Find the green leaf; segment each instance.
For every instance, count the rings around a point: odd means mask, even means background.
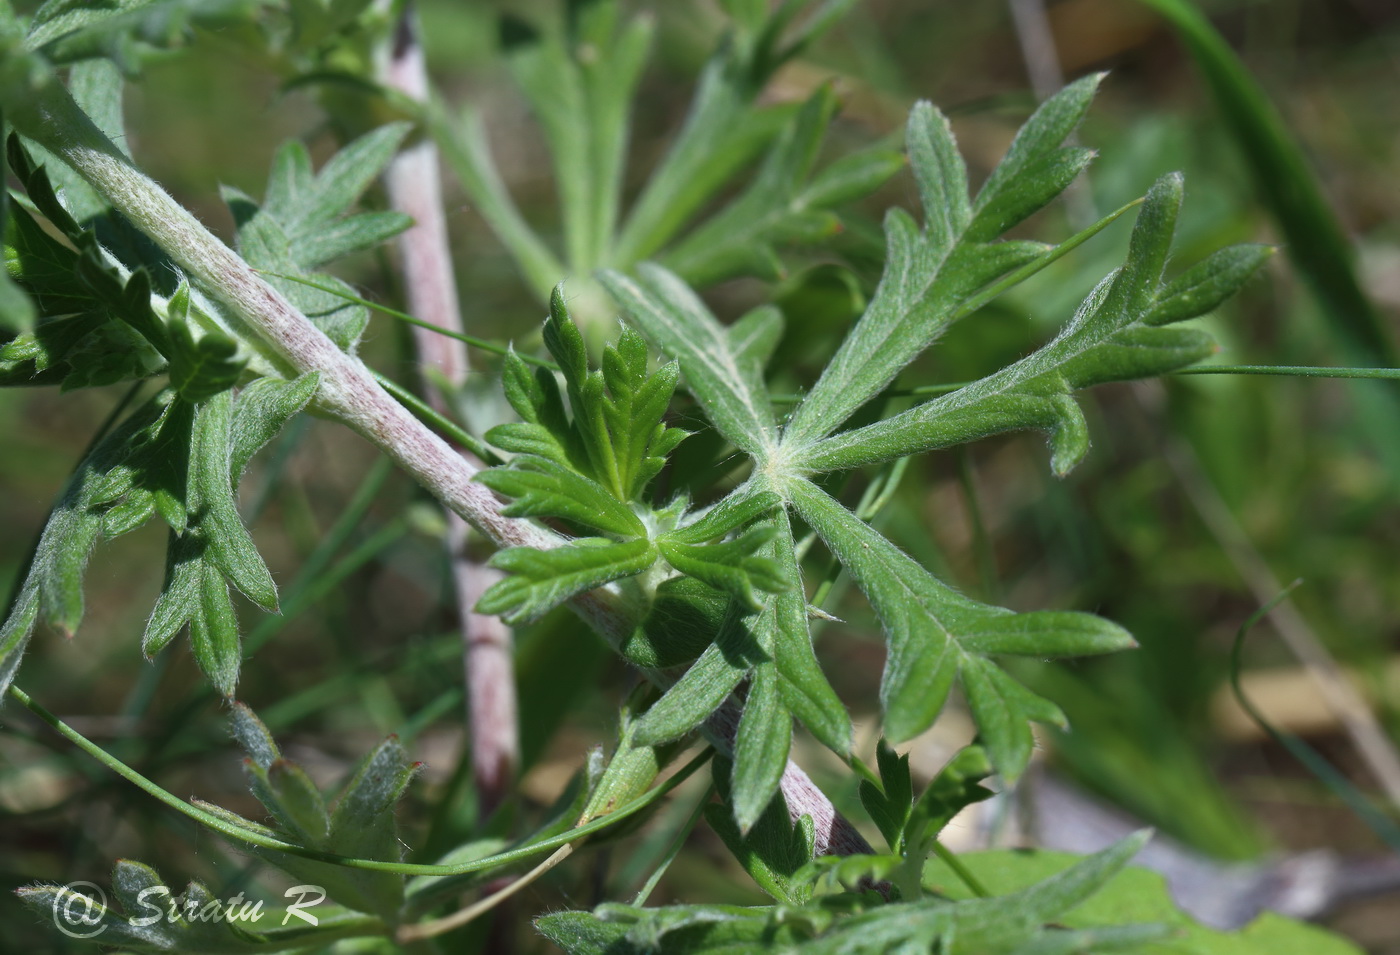
[[[976,200],[975,215],[970,237],[984,241],[1001,234],[1044,205],[1061,192],[1093,156],[1090,152],[1075,148],[1059,149],[1060,145],[1078,126],[1089,107],[1105,75],[1100,73],[1081,78],[1045,101],[1022,127],[1005,156],[983,186]]]
[[[884,625],[889,651],[881,686],[885,734],[896,742],[907,740],[926,729],[941,710],[956,676],[961,655],[956,643],[956,624],[978,611],[979,605],[951,591],[822,491],[805,482],[796,482],[789,488],[790,498],[803,518],[823,539],[865,592]]]
[[[678,738],[693,730],[721,705],[756,664],[771,658],[763,650],[753,630],[755,614],[746,614],[733,605],[715,640],[677,682],[643,714],[637,725],[636,738],[640,744],[650,745]]]
[[[509,576],[488,588],[477,603],[476,612],[501,616],[513,626],[534,621],[577,594],[621,578],[642,573],[656,561],[656,548],[644,538],[617,543],[600,538],[584,538],[550,550],[518,547],[500,551],[491,558],[490,565],[506,572]]]
[[[199,403],[235,385],[246,364],[246,358],[238,357],[239,345],[234,339],[219,332],[206,332],[196,342],[187,323],[176,320],[168,324],[171,349],[169,372],[172,385],[186,402]]]
[[[753,671],[735,741],[731,803],[733,815],[741,833],[748,833],[768,808],[776,793],[788,760],[792,733],[792,716],[783,702],[776,663],[769,661],[757,665]]]
[[[785,325],[782,310],[774,305],[762,305],[753,309],[726,329],[730,353],[740,362],[756,362],[760,370],[765,367],[783,336]]]
[[[561,283],[552,293],[543,338],[563,374],[573,415],[572,424],[566,421],[556,383],[546,369],[530,374],[516,355],[508,356],[504,377],[507,396],[526,423],[494,429],[487,436],[506,450],[534,452],[601,483],[617,502],[636,500],[665,464],[665,456],[687,435],[683,430],[665,427],[664,418],[679,375],[674,362],[649,375],[646,344],[636,332],[624,327],[618,340],[605,347],[601,371],[590,371],[583,337],[570,316]]]
[[[848,712],[823,672],[814,654],[806,600],[789,518],[784,509],[774,511],[775,534],[772,544],[772,556],[789,585],[788,589],[776,595],[758,626],[773,628],[772,644],[779,678],[779,686],[785,705],[816,739],[842,757],[848,756],[852,750],[853,729]]]
[[[696,545],[684,543],[665,535],[658,538],[656,544],[661,554],[676,570],[735,596],[748,607],[756,611],[761,609],[764,602],[755,591],[780,592],[792,586],[769,557],[757,556],[757,552],[773,536],[772,528],[754,528],[736,539],[708,545]]]
[[[602,410],[611,449],[610,475],[616,496],[622,500],[635,500],[665,464],[665,457],[686,434],[682,430],[665,427],[663,419],[679,377],[678,366],[673,362],[662,367],[653,375],[647,376],[647,352],[643,338],[625,326],[617,343],[605,346],[602,368],[602,379],[608,393],[602,400]]]
[[[1077,612],[1039,611],[1031,614],[1002,614],[981,619],[961,639],[963,648],[972,653],[1017,655],[1045,658],[1091,656],[1137,648],[1137,642],[1120,627],[1098,616]],[[1047,633],[1054,633],[1053,641],[1046,641]]]
[[[833,176],[809,187],[807,182],[823,138],[838,104],[830,86],[822,86],[804,105],[775,142],[760,170],[745,192],[691,232],[661,257],[661,262],[693,285],[702,286],[746,274],[777,278],[776,270],[768,264],[777,262],[775,244],[787,241],[810,241],[828,237],[840,229],[840,222],[828,210],[833,204],[871,192],[902,165],[902,158],[885,153],[855,157]]]
[[[502,512],[510,517],[557,517],[625,539],[646,537],[646,529],[636,514],[599,484],[555,462],[532,455],[519,455],[507,467],[486,469],[474,479],[513,501]]]
[[[763,454],[775,445],[776,423],[762,378],[760,362],[734,350],[725,331],[703,303],[677,276],[657,266],[645,264],[636,267],[637,279],[606,270],[598,278],[631,319],[663,352],[676,359],[688,386],[722,436],[749,454]]]
[[[1263,261],[1263,254],[1251,251],[1207,264],[1201,277],[1189,271],[1180,281],[1162,288],[1161,279],[1181,198],[1180,176],[1166,175],[1149,191],[1135,226],[1125,267],[1099,283],[1058,336],[1040,350],[979,381],[880,422],[823,440],[792,455],[794,467],[821,471],[861,466],[967,441],[1007,430],[1037,428],[1050,431],[1054,471],[1062,475],[1075,465],[1087,449],[1087,428],[1070,392],[1099,383],[1158,375],[1195,362],[1214,351],[1210,336],[1191,328],[1155,328],[1153,317],[1158,302],[1166,302],[1163,320],[1187,306],[1180,297],[1223,269],[1229,274],[1211,292],[1236,286]]]
[[[543,34],[512,20],[516,40],[507,46],[507,60],[545,132],[559,185],[569,263],[576,272],[587,272],[606,259],[616,222],[627,141],[628,109],[648,51],[653,28],[650,19],[634,17],[617,30],[618,4],[604,0],[579,9],[569,36],[555,29]]]
[[[961,810],[974,803],[990,798],[995,792],[980,785],[981,781],[992,774],[992,766],[984,749],[975,745],[962,748],[941,768],[915,803],[903,825],[902,844],[908,851],[925,852],[927,843],[936,837]]]
[[[165,648],[200,609],[204,572],[204,541],[195,534],[176,535],[173,531],[169,534],[164,580],[161,593],[147,621],[142,643],[142,652],[149,660]]]
[[[10,275],[8,265],[9,254],[6,248],[7,267],[0,275],[0,326],[20,332],[32,331],[38,315],[35,305],[23,291],[14,282]],[[10,198],[8,188],[0,188],[0,236],[8,236]],[[0,176],[6,172],[7,164],[0,162]],[[0,116],[0,133],[4,130],[3,118]]]
[[[157,510],[177,535],[184,532],[192,509],[189,485],[189,469],[195,421],[195,407],[164,391],[155,399],[163,411],[158,419],[132,435],[123,461],[110,469],[101,483],[93,489],[91,504],[130,504],[139,514]]]
[[[232,444],[230,464],[230,474],[235,488],[253,456],[283,429],[290,419],[305,407],[316,393],[320,379],[319,372],[311,372],[290,381],[271,377],[259,378],[240,391],[234,410],[231,426]]]
[[[720,538],[762,516],[781,504],[781,497],[770,491],[751,493],[736,491],[727,496],[696,519],[664,535],[665,539],[681,543],[697,545]]]
[[[569,271],[524,219],[510,194],[490,153],[487,128],[478,111],[467,107],[458,117],[449,116],[441,106],[430,103],[424,108],[427,128],[441,149],[446,164],[452,171],[480,214],[515,260],[533,290],[542,298],[547,298],[552,287]]]
[[[811,897],[811,888],[793,877],[812,860],[814,832],[811,816],[804,815],[793,822],[782,794],[777,792],[755,824],[745,832],[736,824],[733,812],[724,805],[711,805],[705,809],[705,820],[721,838],[739,863],[761,888],[780,903],[801,905]],[[714,779],[721,798],[726,803],[732,803],[734,796],[730,781],[734,769],[728,760],[716,759],[714,766]]]
[[[975,602],[948,588],[840,504],[806,481],[791,481],[787,487],[790,501],[856,580],[884,625],[889,652],[881,685],[885,735],[895,742],[906,741],[930,726],[942,708],[955,677],[966,667],[973,685],[964,684],[970,692],[981,692],[990,670],[964,641],[967,635],[997,628],[1002,617],[1012,617],[1011,611]],[[1046,648],[1094,646],[1130,638],[1114,625],[1082,614],[1044,612],[1015,615],[1021,619],[1012,630],[1036,631]],[[974,707],[981,728],[994,734],[1001,745],[992,755],[1006,759],[997,769],[1013,776],[1022,768],[1017,747],[1010,743],[1007,707],[1015,705],[1020,716],[1051,719],[1045,703],[1033,705],[998,681],[994,686],[1003,701],[998,707],[988,691],[981,713]]]
[[[618,652],[635,666],[660,669],[691,662],[714,640],[727,613],[732,599],[728,595],[693,578],[681,576],[668,579],[657,586],[652,603],[643,620],[621,644]]]
[[[420,766],[410,763],[396,737],[388,738],[363,760],[327,817],[324,799],[301,767],[285,759],[262,721],[246,705],[233,703],[232,732],[250,756],[244,766],[252,791],[283,828],[282,837],[298,840],[312,848],[384,862],[398,862],[402,858],[393,809]],[[387,920],[397,917],[402,904],[404,879],[395,873],[346,867],[275,850],[255,849],[255,854],[281,868],[300,881],[324,888],[337,903]],[[234,823],[251,827],[245,820]]]
[[[8,617],[0,627],[0,689],[5,689],[13,679],[35,624],[41,620],[69,637],[77,630],[84,613],[83,578],[89,554],[102,534],[101,491],[112,472],[123,465],[131,453],[134,443],[160,420],[167,406],[154,398],[116,426],[89,451],[61,491],[42,532],[25,577],[13,599]]]
[[[967,238],[976,241],[988,241],[1001,235],[1062,193],[1094,159],[1096,154],[1091,150],[1071,146],[1040,158],[1007,183],[985,204],[979,199],[977,214],[967,231]]]
[[[1243,285],[1274,253],[1274,247],[1259,245],[1237,245],[1216,251],[1204,260],[1164,286],[1158,293],[1156,303],[1143,320],[1150,325],[1163,325],[1192,318],[1210,312],[1236,293]]]
[[[337,278],[311,271],[331,259],[378,244],[411,224],[406,216],[380,213],[350,216],[348,211],[391,160],[410,128],[407,123],[392,123],[380,127],[346,145],[314,175],[306,148],[296,141],[284,145],[275,156],[263,206],[230,187],[222,191],[237,224],[237,250],[250,265],[265,272],[309,279],[350,296],[352,290]],[[369,318],[366,308],[330,291],[270,275],[265,278],[345,350],[358,340]]]
[[[925,216],[925,237],[934,254],[947,255],[966,228],[971,216],[966,171],[947,118],[929,102],[924,101],[916,104],[911,112],[906,131],[907,145]]]
[[[251,708],[243,703],[236,701],[230,705],[231,716],[230,725],[232,734],[255,764],[265,770],[275,761],[281,758],[280,750],[267,727]]]
[[[962,686],[983,742],[997,770],[1009,784],[1016,781],[1029,763],[1034,741],[1027,721],[1035,721],[1067,729],[1068,722],[1058,707],[1033,693],[989,660],[973,657],[965,661],[961,671]]]
[[[636,200],[617,240],[613,260],[624,267],[652,256],[668,242],[692,216],[778,133],[793,110],[786,108],[753,109],[751,103],[764,81],[743,58],[745,53],[734,44],[723,44],[706,64],[682,128]]]
[[[286,759],[278,759],[264,770],[250,768],[250,773],[263,771],[267,799],[259,795],[260,800],[283,828],[294,834],[306,845],[319,846],[325,844],[329,831],[329,815],[320,791],[300,766]]]
[[[164,332],[152,313],[149,284],[145,272],[137,271],[128,282],[121,279],[97,247],[91,235],[72,225],[83,252],[77,254],[45,232],[22,207],[11,208],[5,238],[6,271],[37,306],[38,323],[32,330],[0,346],[0,385],[37,385],[61,383],[65,389],[109,384],[149,376],[160,369],[165,360],[153,345],[164,346]],[[19,147],[12,136],[12,163]],[[66,216],[56,199],[51,199],[54,209]]]
[[[908,754],[898,754],[882,737],[877,746],[877,762],[882,788],[862,779],[858,789],[861,803],[892,850],[897,853],[901,852],[905,842],[907,825],[913,805],[913,793]]]
[[[995,279],[1046,254],[1046,248],[1033,243],[988,241],[1056,196],[1089,158],[1085,151],[1052,152],[1078,122],[1099,80],[1091,78],[1076,83],[1042,106],[1028,122],[973,206],[968,197],[966,172],[946,118],[929,103],[919,103],[911,112],[905,138],[925,217],[922,231],[906,213],[892,209],[885,226],[888,259],[882,280],[866,310],[810,392],[797,407],[784,432],[784,443],[798,450],[832,432],[855,411],[887,387],[901,369],[927,348],[984,288]]]
[[[586,465],[586,453],[579,445],[581,439],[571,426],[553,370],[541,367],[531,368],[512,348],[505,357],[503,368],[503,386],[506,398],[523,422],[499,425],[487,431],[485,437],[491,443],[505,451],[543,457],[565,467]]]
[[[378,746],[363,762],[342,793],[331,812],[330,835],[326,843],[329,850],[345,856],[395,862],[402,860],[403,846],[399,841],[394,808],[421,766],[410,762],[397,737],[391,736]],[[337,901],[385,919],[395,919],[403,902],[404,882],[402,876],[388,871],[353,870],[344,877],[355,885],[354,895],[336,894]]]
[[[190,639],[192,651],[197,664],[217,690],[226,698],[233,695],[236,686],[242,658],[237,618],[228,593],[228,586],[219,570],[206,561],[201,566],[198,598],[189,619]]]
[[[191,460],[191,484],[197,491],[200,514],[200,529],[207,546],[205,559],[216,567],[235,587],[265,610],[275,613],[277,609],[277,588],[239,515],[233,493],[231,424],[232,420],[232,400],[228,392],[222,392],[202,404],[196,412],[194,445]]]

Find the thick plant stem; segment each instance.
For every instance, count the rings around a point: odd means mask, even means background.
[[[438,499],[498,546],[554,547],[561,539],[547,530],[523,520],[504,517],[498,500],[482,485],[472,482],[477,470],[382,389],[358,357],[342,352],[327,336],[149,177],[140,172],[87,117],[61,85],[54,80],[21,104],[8,104],[12,126],[66,163],[183,268],[191,280],[263,340],[295,373],[320,372],[317,406],[365,437]],[[790,761],[780,786],[793,814],[809,813],[819,824],[818,841],[837,853],[857,835],[800,768]],[[599,589],[575,597],[569,606],[614,647],[631,633],[632,615],[610,591]]]
[[[558,540],[549,532],[526,521],[504,517],[491,491],[471,480],[477,471],[446,442],[430,431],[381,388],[361,361],[341,351],[327,336],[158,185],[134,167],[81,110],[55,80],[10,116],[15,128],[62,159],[163,250],[206,292],[265,341],[295,373],[319,371],[321,383],[316,404],[375,444],[434,495],[493,541],[505,545],[549,546]],[[600,618],[598,623],[605,627],[616,622]]]
[[[489,814],[508,797],[519,763],[519,737],[511,629],[497,617],[474,613],[471,609],[490,581],[483,577],[492,571],[473,565],[466,551],[468,526],[460,516],[448,509],[446,540],[460,619],[473,782],[481,814]],[[454,332],[464,332],[441,193],[438,149],[427,137],[398,153],[386,171],[385,179],[391,205],[414,219],[415,223],[397,239],[408,310],[420,319]],[[410,6],[404,8],[382,73],[386,85],[417,101],[426,102],[429,91],[422,46],[418,40],[416,18]],[[461,342],[417,325],[412,331],[417,354],[425,369],[432,369],[449,388],[460,389],[465,383],[470,359]],[[437,412],[447,413],[446,402],[432,381],[427,381],[427,399]]]

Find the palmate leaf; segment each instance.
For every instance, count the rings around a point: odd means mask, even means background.
[[[649,375],[647,371],[648,353],[642,337],[625,325],[616,342],[605,345],[601,370],[589,371],[583,337],[570,317],[562,283],[551,293],[550,312],[544,328],[544,341],[562,370],[574,416],[570,432],[553,436],[562,448],[581,448],[586,461],[574,459],[572,463],[606,487],[619,502],[636,500],[664,465],[665,456],[687,435],[683,430],[667,427],[663,419],[680,374],[674,362]],[[536,421],[558,417],[554,410],[559,401],[542,379],[513,386],[529,390],[527,402],[534,406]]]
[[[104,274],[107,267],[95,258],[95,247],[81,255],[49,236],[23,208],[12,208],[4,243],[7,273],[30,298],[38,311],[35,327],[0,346],[0,386],[61,384],[65,389],[110,384],[154,374],[166,359],[134,326],[120,319],[131,300],[124,296],[125,286],[115,274],[98,289],[79,277]]]
[[[99,489],[109,474],[126,460],[134,443],[156,425],[166,412],[167,404],[153,400],[123,421],[94,446],[79,465],[60,494],[41,535],[27,573],[12,603],[9,615],[0,629],[0,689],[6,688],[13,679],[35,624],[41,621],[68,636],[76,632],[84,613],[83,578],[88,558],[103,531],[102,515],[94,505]]]
[[[904,366],[929,346],[955,318],[963,304],[991,281],[1046,252],[1045,247],[1022,241],[988,242],[1005,229],[1050,201],[1091,158],[1088,151],[1057,148],[1086,112],[1101,77],[1095,75],[1076,82],[1043,104],[1024,126],[999,170],[994,172],[974,203],[969,199],[966,172],[947,121],[931,104],[921,103],[912,111],[906,138],[926,218],[921,231],[903,211],[892,210],[886,221],[888,265],[871,303],[784,430],[784,441],[799,448],[833,431],[856,410],[886,387]]]
[[[1090,614],[1046,611],[1022,614],[976,602],[951,590],[819,488],[797,479],[788,486],[789,501],[853,575],[884,625],[889,651],[881,686],[885,735],[895,742],[906,741],[930,726],[942,708],[955,679],[962,675],[963,687],[998,772],[1013,780],[1023,771],[1030,753],[1030,734],[1023,720],[1016,724],[1010,714],[1061,723],[1057,708],[1016,684],[1018,693],[1007,688],[1010,677],[988,678],[989,664],[978,658],[985,653],[1031,652],[1041,657],[1074,656],[1133,647],[1132,637],[1115,624]]]
[[[772,39],[747,47],[725,42],[705,65],[683,124],[664,157],[651,176],[623,224],[614,249],[613,262],[634,263],[650,257],[669,242],[701,207],[773,139],[792,113],[791,107],[753,108],[753,102],[773,69],[781,65],[781,57],[772,55]]]
[[[684,674],[637,722],[637,741],[646,744],[654,744],[678,738],[691,732],[711,715],[740,684],[754,665],[771,658],[755,633],[757,620],[762,613],[744,612],[737,603],[731,603],[729,611],[712,642]]]
[[[993,771],[985,747],[973,745],[959,750],[938,772],[914,804],[903,826],[902,845],[906,853],[913,851],[923,856],[927,842],[935,838],[961,810],[974,803],[988,799],[996,793],[980,785]]]
[[[714,641],[689,670],[644,716],[638,730],[644,739],[668,739],[689,732],[704,721],[747,676],[749,683],[737,729],[730,793],[730,812],[739,833],[747,833],[763,816],[776,793],[788,756],[794,715],[822,742],[841,755],[850,752],[852,731],[848,714],[818,665],[811,644],[806,605],[786,512],[772,509],[773,495],[737,492],[690,528],[713,522],[696,536],[735,526],[750,516],[764,516],[753,530],[766,542],[757,556],[765,562],[777,594],[757,608],[735,600]]]
[[[759,590],[774,593],[787,589],[790,585],[773,561],[756,553],[774,536],[771,527],[754,528],[736,539],[705,545],[698,545],[679,542],[666,535],[657,538],[657,546],[662,556],[678,571],[737,597],[748,609],[762,610],[764,600],[757,595]]]
[[[143,636],[143,650],[149,658],[164,648],[182,628],[188,625],[195,659],[216,688],[227,697],[233,694],[242,660],[237,619],[227,588],[232,585],[267,611],[277,611],[277,589],[237,511],[234,495],[236,477],[231,470],[233,463],[233,402],[228,392],[222,392],[198,407],[195,413],[189,453],[190,467],[186,508],[191,517],[190,525],[178,534],[172,533],[168,548],[166,579]]]
[[[23,210],[16,210],[6,237],[7,269],[39,306],[40,325],[0,347],[0,385],[59,383],[66,389],[107,384],[151,375],[164,363],[173,387],[185,401],[197,403],[236,384],[249,360],[236,341],[220,330],[204,328],[196,338],[193,326],[207,323],[207,316],[192,315],[190,288],[183,281],[168,300],[154,294],[149,272],[142,266],[125,276],[99,244],[94,230],[80,227],[48,189],[44,169],[31,166],[23,148],[11,138],[13,163],[25,169],[25,181],[52,223],[63,229],[78,249],[77,253],[52,238]]]
[[[1213,341],[1202,331],[1161,326],[1202,314],[1233,294],[1272,253],[1267,246],[1239,246],[1221,250],[1165,286],[1161,280],[1182,195],[1181,177],[1169,174],[1152,187],[1142,207],[1124,267],[1100,283],[1055,340],[1033,354],[973,384],[875,424],[833,436],[794,453],[795,466],[822,471],[859,466],[963,442],[1002,431],[1031,428],[1045,429],[1051,434],[1052,468],[1060,475],[1071,469],[1088,449],[1088,437],[1081,413],[1069,392],[1103,382],[1155,376],[1194,362],[1214,351]]]

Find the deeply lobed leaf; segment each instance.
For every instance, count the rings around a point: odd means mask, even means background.
[[[886,219],[887,265],[873,300],[784,429],[784,443],[799,449],[828,434],[883,389],[959,315],[963,305],[989,282],[1046,252],[1041,245],[1014,242],[987,242],[1055,197],[1088,161],[1088,154],[1078,150],[1062,155],[1055,151],[1087,107],[1098,79],[1094,78],[1073,85],[1045,102],[1034,114],[974,204],[969,198],[966,171],[946,118],[929,103],[919,103],[911,113],[905,137],[925,216],[921,231],[907,215],[894,209]]]

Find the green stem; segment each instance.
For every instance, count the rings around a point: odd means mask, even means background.
[[[987,898],[992,895],[986,888],[952,851],[942,844],[939,840],[935,839],[932,844],[933,853],[977,896],[983,898]]]
[[[1344,367],[1277,365],[1204,365],[1178,369],[1168,374],[1175,375],[1242,375],[1298,377],[1332,379],[1400,380],[1400,368],[1376,367]],[[904,389],[891,389],[886,393],[892,397],[934,397],[957,391],[975,382],[951,382]],[[776,404],[791,404],[801,400],[802,396],[795,394],[777,394],[770,399]]]
[[[171,808],[233,840],[349,868],[389,872],[410,876],[452,876],[493,869],[549,851],[611,826],[650,806],[675,788],[703,765],[714,753],[708,747],[662,783],[605,815],[559,834],[488,857],[452,865],[398,863],[350,857],[301,846],[255,830],[244,828],[180,799],[120,761],[59,719],[16,685],[11,685],[8,692],[42,721],[102,765]]]
[[[1349,379],[1400,380],[1400,368],[1370,367],[1345,367],[1266,365],[1208,365],[1179,369],[1171,373],[1175,375],[1254,375]]]
[[[373,374],[376,381],[392,396],[407,407],[422,421],[433,426],[449,439],[455,442],[489,465],[497,465],[505,463],[489,446],[434,409],[410,391],[376,370]]]
[[[314,288],[347,301],[378,312],[493,354],[505,355],[512,351],[512,347],[456,331],[416,317],[410,314],[346,292],[342,289],[307,278],[258,269],[258,273],[269,277],[281,279]],[[527,354],[519,354],[520,358],[527,363],[557,371],[561,370],[555,363]]]

